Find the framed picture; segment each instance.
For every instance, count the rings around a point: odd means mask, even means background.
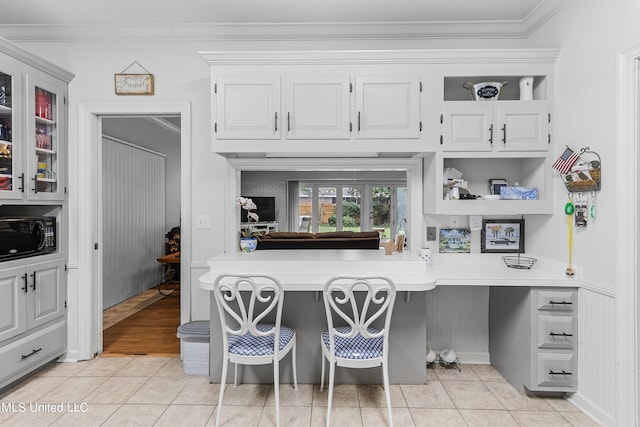
[[[114,86],[116,95],[154,95],[154,80],[152,74],[114,74]]]
[[[500,195],[500,188],[505,187],[507,186],[507,182],[506,179],[490,179],[489,182],[489,186],[490,194],[495,195]]]
[[[439,253],[470,253],[471,243],[471,233],[470,228],[440,228]]]
[[[525,249],[524,238],[525,238],[524,219],[517,219],[513,220],[509,219],[498,220],[484,219],[481,232],[481,253],[524,253]]]

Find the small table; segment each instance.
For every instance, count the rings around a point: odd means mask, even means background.
[[[173,280],[176,272],[174,265],[180,265],[180,253],[179,251],[161,257],[156,260],[161,263],[163,267],[163,272],[161,282],[158,288],[160,294],[167,296],[174,292],[176,288],[169,288],[167,287],[164,291],[162,285],[179,283],[179,281]]]

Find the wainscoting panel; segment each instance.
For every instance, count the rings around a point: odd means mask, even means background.
[[[103,239],[102,243],[103,263],[103,310],[158,284],[161,279],[161,266],[156,259],[164,254],[165,212],[165,156],[122,141],[104,137],[102,143],[102,209]]]
[[[603,425],[615,425],[616,399],[616,394],[615,313],[615,298],[607,292],[600,292],[581,287],[579,291],[578,356],[578,392],[570,399],[581,409],[595,417]]]
[[[441,286],[426,292],[427,304],[427,345],[436,352],[446,348],[454,350],[463,363],[488,363],[489,359],[488,346],[488,326],[489,288],[482,286],[477,287],[467,286]]]

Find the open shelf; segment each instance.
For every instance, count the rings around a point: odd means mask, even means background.
[[[444,77],[444,101],[467,101],[472,100],[471,94],[463,85],[468,82],[474,83],[487,82],[505,82],[508,83],[501,88],[498,100],[489,102],[494,102],[504,100],[520,100],[520,79],[527,76],[521,75],[515,76],[511,75],[507,76],[491,75],[493,76],[466,76]],[[546,80],[546,76],[534,76],[533,91],[533,100],[547,100]],[[478,101],[481,102],[487,102],[489,101]]]

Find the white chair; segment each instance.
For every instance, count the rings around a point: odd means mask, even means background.
[[[282,285],[272,277],[255,275],[251,276],[223,275],[216,278],[214,285],[214,293],[222,327],[223,347],[223,362],[216,422],[217,427],[219,423],[229,362],[233,362],[235,366],[234,386],[238,384],[238,364],[248,365],[273,364],[276,417],[276,424],[280,426],[279,401],[279,361],[292,350],[292,362],[294,387],[297,391],[296,356],[296,333],[292,328],[281,325],[281,320],[284,292]]]
[[[328,327],[321,335],[322,359],[322,375],[319,389],[324,390],[325,358],[329,363],[329,384],[327,416],[327,427],[330,426],[330,419],[336,366],[351,368],[366,368],[382,366],[384,388],[388,411],[389,425],[393,427],[389,386],[388,363],[389,346],[388,341],[390,321],[396,294],[395,284],[385,277],[357,277],[341,276],[331,279],[325,286],[323,295]],[[379,329],[372,327],[372,323],[379,319],[384,322],[384,327]]]

